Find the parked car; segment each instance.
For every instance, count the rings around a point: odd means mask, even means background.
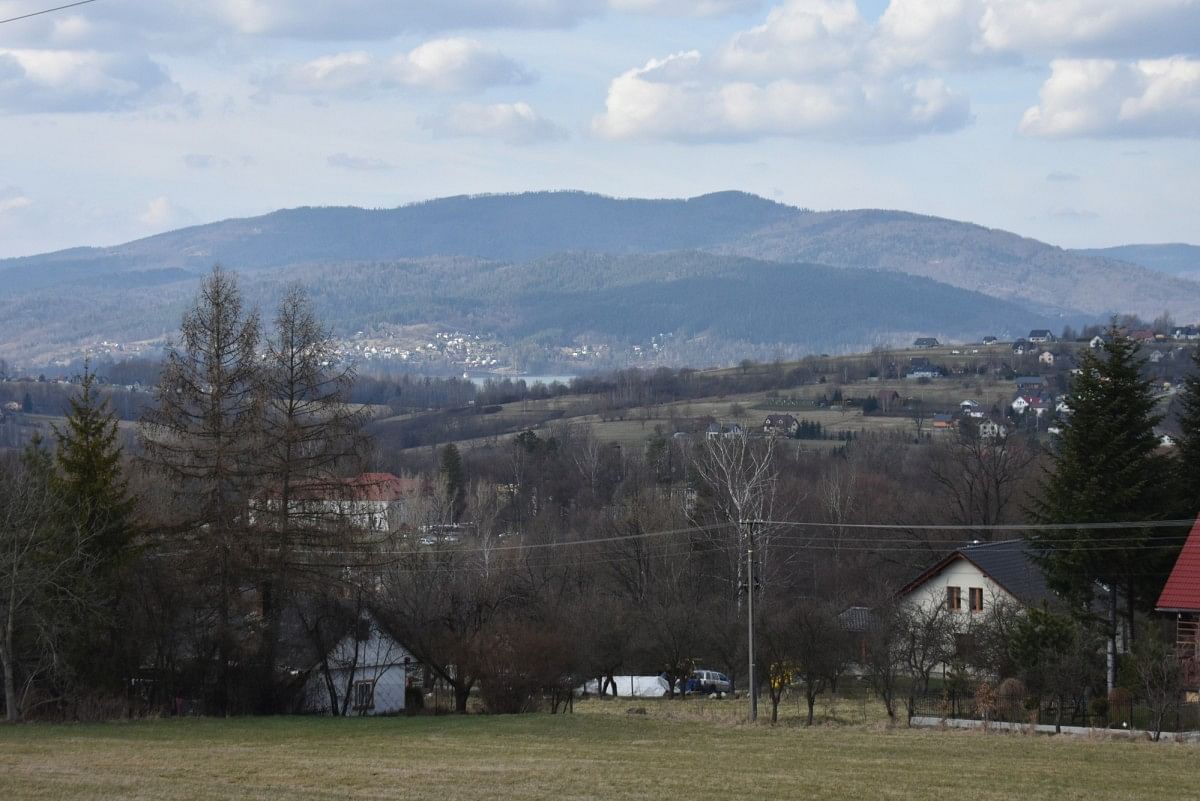
[[[686,692],[707,694],[718,693],[728,693],[732,691],[732,685],[729,679],[725,674],[708,670],[694,670],[687,682]]]

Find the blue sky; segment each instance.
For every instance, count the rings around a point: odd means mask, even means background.
[[[571,188],[622,196],[672,197],[737,188],[808,208],[896,207],[998,227],[1066,246],[1196,240],[1195,211],[1200,162],[1200,0],[674,0],[345,0],[338,2],[279,0],[98,0],[72,9],[0,26],[0,258],[83,244],[112,244],[180,226],[299,205],[389,206],[449,194]],[[41,0],[0,0],[0,19],[55,5]]]

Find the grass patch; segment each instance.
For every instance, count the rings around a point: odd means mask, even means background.
[[[0,794],[6,799],[337,799],[605,799],[682,798],[694,801],[713,799],[919,799],[941,797],[988,799],[1095,799],[1200,798],[1195,782],[1196,746],[997,734],[889,729],[879,723],[798,727],[794,722],[774,727],[741,723],[741,703],[581,702],[575,715],[361,719],[289,718],[214,720],[192,719],[92,725],[30,725],[0,728]],[[630,706],[646,707],[646,715],[625,714]]]

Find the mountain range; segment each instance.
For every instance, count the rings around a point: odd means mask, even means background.
[[[283,285],[296,280],[309,287],[326,319],[340,334],[382,324],[432,324],[494,333],[505,340],[568,344],[581,338],[633,343],[662,332],[706,342],[826,350],[902,340],[922,333],[957,340],[1102,320],[1117,312],[1152,317],[1167,311],[1183,322],[1200,319],[1200,282],[1190,280],[1198,247],[1141,246],[1076,252],[983,226],[896,211],[866,210],[814,212],[734,191],[681,200],[619,199],[578,192],[447,197],[392,209],[305,207],[186,228],[112,247],[80,248],[0,261],[0,355],[28,359],[45,358],[91,339],[143,340],[171,332],[192,296],[199,276],[215,263],[240,272],[249,297],[269,308]]]

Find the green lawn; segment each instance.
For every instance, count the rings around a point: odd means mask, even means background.
[[[702,705],[683,712],[677,702],[644,704],[648,715],[624,715],[625,705],[590,702],[573,715],[359,719],[299,718],[159,721],[89,725],[29,725],[0,728],[0,799],[209,799],[248,798],[323,799],[362,798],[397,799],[675,799],[693,801],[740,799],[1105,799],[1200,798],[1197,746],[1013,735],[888,729],[880,724],[770,727],[734,723],[736,706],[709,717]]]

